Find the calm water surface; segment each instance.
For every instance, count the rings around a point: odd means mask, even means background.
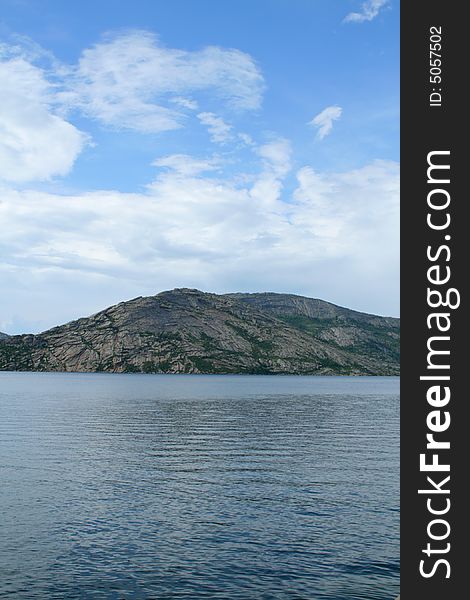
[[[142,375],[0,373],[0,597],[19,599],[206,599],[393,600],[399,592],[399,444],[399,382],[398,378]]]

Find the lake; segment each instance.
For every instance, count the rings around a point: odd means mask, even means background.
[[[399,594],[399,378],[387,377],[206,376],[200,375],[141,375],[4,372],[0,374],[0,596],[21,599],[206,599],[392,600]]]

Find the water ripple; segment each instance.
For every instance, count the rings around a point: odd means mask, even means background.
[[[0,546],[0,597],[23,600],[60,599],[125,600],[129,599],[352,600],[389,600],[399,595],[398,532],[398,379],[390,378],[233,377],[46,374],[1,373],[0,378],[0,508],[2,515]]]

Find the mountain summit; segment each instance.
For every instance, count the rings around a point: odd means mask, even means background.
[[[79,319],[36,335],[19,335],[0,338],[0,370],[98,372],[280,374],[369,375],[397,375],[399,371],[399,319],[375,316],[346,309],[324,301],[290,294],[267,293],[245,294],[240,293],[221,295],[182,288],[147,297],[140,297],[112,306],[89,317]]]

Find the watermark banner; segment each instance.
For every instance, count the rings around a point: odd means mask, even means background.
[[[464,79],[465,18],[458,4],[432,0],[422,4],[402,3],[401,26],[401,293],[402,333],[401,346],[401,600],[461,598],[467,577],[465,541],[467,525],[465,517],[467,469],[465,463],[468,450],[465,445],[468,418],[467,399],[464,391],[468,352],[465,347],[468,330],[466,261],[468,254],[465,214],[467,199],[463,184],[467,171],[465,164],[468,153],[464,146],[468,121],[463,91]]]

